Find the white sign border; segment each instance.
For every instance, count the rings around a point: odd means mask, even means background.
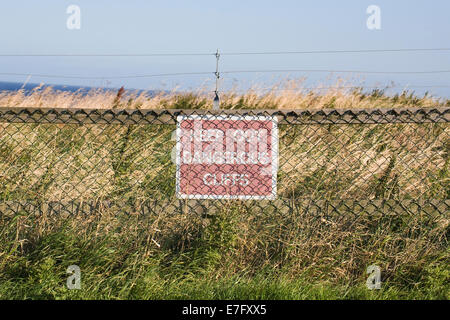
[[[277,196],[277,184],[278,162],[278,154],[279,150],[278,139],[278,120],[277,116],[251,115],[229,115],[226,114],[222,115],[177,115],[176,142],[176,195],[178,199],[204,199],[219,200],[223,199],[244,200],[275,200]],[[267,196],[245,195],[213,195],[191,194],[184,194],[180,192],[181,145],[180,136],[181,138],[181,122],[185,120],[246,120],[250,121],[254,120],[265,121],[272,121],[271,141],[272,163],[271,171],[272,181],[272,194]]]

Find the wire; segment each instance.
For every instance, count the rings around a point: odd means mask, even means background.
[[[376,74],[427,74],[446,73],[450,73],[450,70],[444,70],[422,71],[373,71],[351,70],[334,70],[302,69],[284,69],[280,70],[241,70],[223,71],[220,72],[225,74],[240,73],[273,73],[296,72],[317,72],[340,73],[355,73]]]
[[[373,71],[351,70],[319,70],[297,69],[285,69],[283,70],[243,70],[221,71],[221,74],[250,73],[274,73],[297,72],[316,72],[339,73],[354,73],[377,74],[427,74],[450,73],[450,70],[415,71]],[[116,76],[73,76],[44,74],[22,73],[0,73],[0,75],[9,76],[31,76],[45,78],[77,79],[92,79],[96,80],[141,78],[160,77],[178,76],[185,75],[206,75],[215,74],[215,72],[188,72],[184,73],[173,73],[153,74]]]
[[[310,87],[288,88],[250,88],[246,90],[245,89],[239,90],[231,89],[228,91],[237,92],[241,92],[262,91],[290,91],[313,90],[318,90],[341,89],[376,89],[387,90],[393,88],[400,88],[402,87],[406,89],[409,88],[450,88],[450,85],[392,85],[384,87],[378,86],[338,86],[316,87]]]
[[[45,78],[50,78],[73,79],[90,79],[97,80],[120,79],[140,78],[161,77],[171,76],[188,75],[199,75],[214,74],[214,72],[189,72],[185,73],[167,73],[161,74],[139,75],[115,76],[75,76],[55,75],[43,74],[21,73],[0,73],[0,75],[13,76],[29,76]]]
[[[220,53],[223,55],[275,55],[296,54],[327,54],[350,53],[379,53],[386,52],[384,53],[391,52],[416,52],[439,51],[450,51],[450,48],[414,48],[410,49],[378,49],[356,50],[325,50],[303,51],[285,51],[263,52],[236,52]]]
[[[374,49],[352,50],[323,50],[301,51],[276,51],[246,52],[229,52],[221,53],[221,55],[278,55],[301,54],[330,54],[353,53],[373,53],[406,52],[420,52],[443,51],[450,51],[450,48],[406,48],[402,49]],[[166,57],[175,56],[173,57],[182,56],[215,56],[217,53],[153,53],[131,54],[71,54],[11,54],[6,53],[4,54],[0,54],[0,57],[155,57],[168,56]]]
[[[216,54],[204,53],[147,53],[149,54],[143,53],[145,54],[0,54],[0,57],[144,57],[175,56],[212,56]]]

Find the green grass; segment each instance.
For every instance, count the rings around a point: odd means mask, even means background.
[[[448,226],[441,227],[442,220],[425,217],[394,217],[362,215],[358,221],[348,213],[348,219],[330,216],[326,218],[334,224],[325,224],[319,221],[325,216],[308,217],[305,213],[289,217],[274,213],[253,217],[246,215],[241,206],[232,205],[208,219],[195,214],[161,214],[157,217],[146,215],[115,214],[107,211],[84,217],[38,217],[27,214],[5,217],[1,220],[0,298],[5,299],[449,299],[450,253],[447,242]],[[382,274],[382,290],[370,291],[365,286],[366,268],[371,264],[379,264]],[[82,272],[82,290],[66,289],[67,266],[77,264]]]
[[[182,201],[175,198],[175,167],[169,156],[175,142],[170,140],[174,125],[102,125],[0,124],[0,299],[450,299],[450,254],[449,243],[450,219],[448,210],[450,130],[448,124],[434,124],[328,125],[280,126],[280,165],[278,177],[278,199],[274,201]],[[207,107],[208,100],[189,95],[161,101],[165,108]],[[361,94],[361,100],[373,103],[421,104],[426,102],[405,95],[388,98],[377,92],[367,96]],[[374,264],[381,268],[382,289],[371,291],[365,287],[367,266]],[[82,273],[82,290],[66,289],[66,267],[78,264]],[[276,108],[276,100],[251,100],[260,107]],[[236,106],[245,107],[251,97],[241,97]],[[330,104],[344,103],[341,97],[326,102]]]
[[[64,281],[61,270],[61,276],[55,275],[53,261],[47,260],[35,272],[35,278],[39,277],[40,281],[31,278],[26,281],[3,283],[0,288],[4,293],[2,298],[23,299],[149,299],[153,300],[164,299],[237,299],[262,300],[285,299],[291,300],[318,299],[375,299],[448,299],[448,288],[428,282],[426,287],[420,288],[399,288],[384,282],[381,290],[369,290],[363,285],[350,286],[345,284],[315,283],[311,284],[308,280],[300,279],[285,279],[272,275],[260,275],[249,277],[235,275],[219,279],[205,279],[205,276],[201,277],[188,276],[180,278],[175,277],[162,279],[158,272],[150,268],[135,275],[128,272],[118,272],[113,276],[101,281],[96,277],[83,274],[81,290],[68,290],[60,283]]]

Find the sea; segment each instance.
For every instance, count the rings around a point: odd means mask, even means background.
[[[117,92],[120,88],[112,88],[110,87],[106,88],[83,86],[62,85],[54,84],[44,84],[42,87],[43,90],[47,87],[51,87],[55,90],[60,91],[73,92],[77,92],[85,94],[94,89],[100,89],[106,91],[110,91]],[[26,83],[26,84],[18,82],[4,82],[0,81],[0,91],[16,91],[22,89],[24,90],[25,94],[29,94],[37,87],[42,85],[36,83]],[[144,92],[150,95],[155,95],[164,91],[158,90],[142,90],[130,88],[124,88],[128,91],[137,92],[137,94]]]
[[[40,84],[32,83],[25,83],[27,84],[16,82],[0,82],[0,91],[15,91],[21,89],[22,89],[26,92],[30,92],[35,88],[40,86]],[[50,85],[44,85],[43,88],[47,87],[51,87],[55,89],[55,90],[64,91],[75,92],[79,90],[83,92],[86,91],[86,92],[94,88],[90,87],[75,86],[61,85],[52,85],[48,84]]]

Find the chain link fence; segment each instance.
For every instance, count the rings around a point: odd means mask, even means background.
[[[219,110],[119,110],[0,108],[0,213],[10,215],[19,213],[72,215],[89,214],[106,210],[115,213],[140,213],[147,215],[191,213],[208,217],[224,207],[236,206],[242,214],[263,214],[295,215],[298,211],[311,216],[320,215],[411,215],[448,216],[450,203],[449,167],[450,137],[450,108],[353,110]],[[208,199],[179,199],[176,192],[176,167],[172,155],[177,142],[174,134],[179,116],[199,115],[205,118],[221,115],[233,115],[238,117],[263,116],[277,119],[278,139],[278,151],[275,198],[270,200]]]

